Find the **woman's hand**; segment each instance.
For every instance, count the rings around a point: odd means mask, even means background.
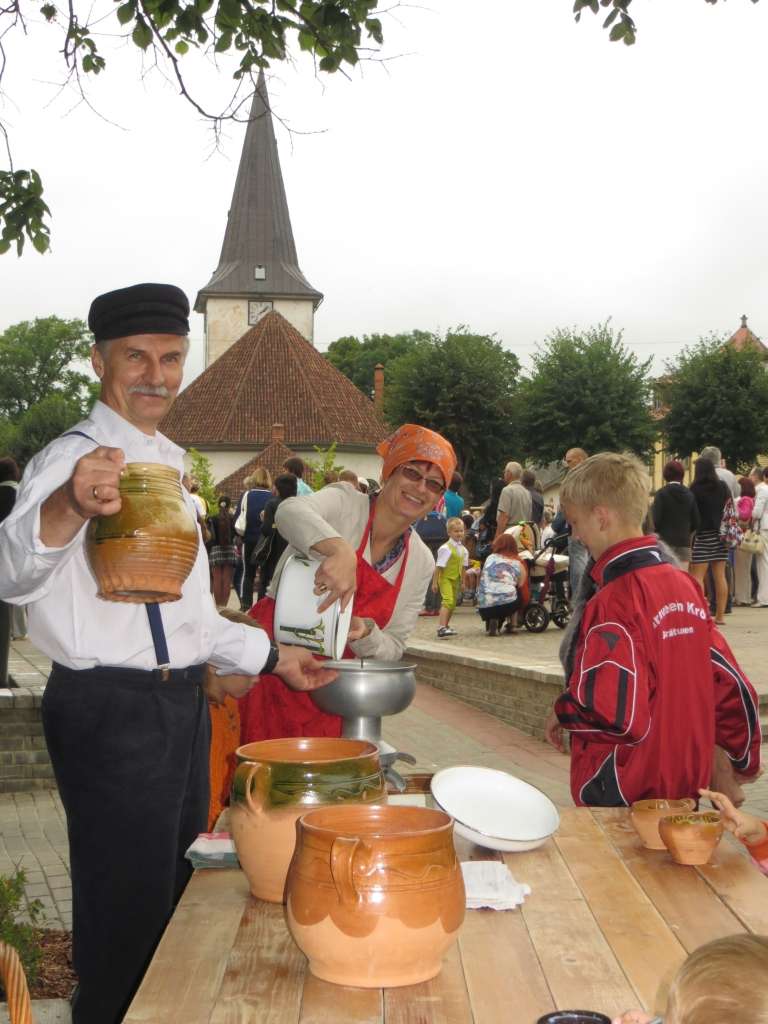
[[[640,1010],[630,1010],[617,1017],[613,1018],[612,1024],[649,1024],[658,1019],[652,1015]]]
[[[352,598],[356,587],[357,571],[357,555],[352,546],[341,538],[332,538],[319,543],[312,549],[324,556],[315,575],[314,594],[323,596],[323,600],[318,607],[319,612],[325,611],[338,598],[341,603],[341,610],[345,609]]]
[[[716,808],[720,811],[724,827],[734,834],[738,838],[743,840],[748,844],[756,844],[764,841],[768,836],[768,831],[765,825],[759,818],[737,809],[725,794],[707,789],[700,789],[699,792],[702,797],[709,799]]]
[[[356,616],[352,616],[350,622],[350,626],[347,638],[350,641],[355,641],[363,638],[369,634],[371,630],[367,622],[362,618]]]

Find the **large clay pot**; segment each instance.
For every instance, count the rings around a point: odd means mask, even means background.
[[[720,814],[713,811],[680,814],[662,818],[659,824],[659,832],[674,860],[678,863],[686,865],[702,865],[708,862],[714,849],[721,839],[724,830]]]
[[[339,984],[363,987],[389,987],[420,983],[439,974],[444,954],[456,938],[465,913],[465,895],[462,872],[453,845],[453,820],[441,811],[405,806],[348,806],[308,812],[299,820],[297,845],[286,884],[288,926],[295,941],[308,958],[310,971],[319,978]]]
[[[233,780],[230,804],[230,826],[238,857],[254,896],[272,902],[283,902],[286,877],[296,841],[296,820],[307,810],[321,805],[334,804],[386,802],[386,784],[380,763],[378,746],[367,741],[330,738],[297,737],[261,741],[243,745],[236,751],[238,763]]]
[[[148,463],[128,463],[120,480],[121,510],[116,515],[96,517],[90,521],[86,534],[86,553],[98,585],[98,596],[109,601],[136,603],[177,601],[181,596],[181,589],[196,560],[198,547],[198,529],[195,521],[185,504],[178,471],[165,465]]]
[[[666,847],[659,833],[659,821],[663,817],[695,810],[695,801],[690,797],[680,799],[647,799],[636,801],[631,805],[630,815],[632,823],[646,848],[656,850],[664,850]]]

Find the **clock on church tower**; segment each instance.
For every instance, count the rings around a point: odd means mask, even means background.
[[[258,323],[262,316],[273,310],[274,305],[272,301],[262,300],[250,300],[248,303],[248,325],[253,326]]]

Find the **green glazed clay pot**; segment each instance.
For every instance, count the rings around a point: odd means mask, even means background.
[[[180,599],[182,586],[192,569],[198,552],[198,527],[184,501],[178,470],[161,464],[127,463],[120,481],[121,509],[116,515],[96,517],[89,522],[86,533],[86,554],[98,585],[98,596],[109,601],[133,603],[170,602]]]
[[[238,764],[233,779],[230,804],[230,826],[238,857],[254,896],[272,902],[283,902],[286,877],[296,842],[296,822],[301,815],[314,807],[329,805],[386,803],[386,784],[380,764],[378,746],[367,741],[325,737],[296,737],[262,741],[244,745],[237,749]]]

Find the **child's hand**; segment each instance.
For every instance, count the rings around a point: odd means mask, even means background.
[[[651,1015],[639,1010],[626,1011],[620,1016],[613,1019],[611,1024],[648,1024],[656,1019]]]
[[[565,747],[563,737],[563,728],[553,708],[548,715],[544,725],[545,739],[549,743],[562,753],[565,753]]]
[[[228,696],[238,699],[246,695],[257,681],[258,677],[233,674],[218,676],[214,667],[208,664],[203,689],[209,701],[216,704],[223,704],[226,697]]]
[[[724,826],[738,838],[749,844],[754,844],[764,841],[768,833],[765,824],[758,818],[736,808],[728,797],[722,793],[706,789],[699,789],[700,795],[710,800],[715,807],[720,811]]]

